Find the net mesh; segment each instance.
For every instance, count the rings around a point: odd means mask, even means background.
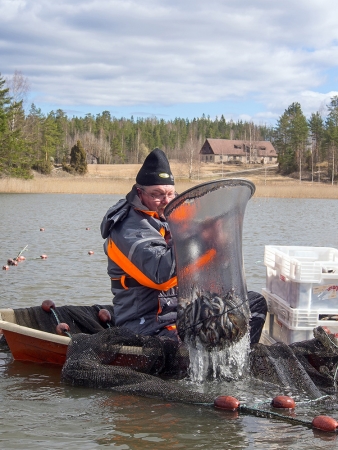
[[[115,327],[90,336],[82,334],[74,336],[68,349],[66,362],[62,370],[62,380],[73,385],[100,388],[109,388],[115,391],[145,396],[156,397],[169,401],[179,401],[189,403],[213,403],[214,396],[190,391],[171,380],[186,376],[189,360],[187,349],[180,343],[166,337],[150,337],[135,335],[127,329]],[[171,377],[170,381],[162,377]]]

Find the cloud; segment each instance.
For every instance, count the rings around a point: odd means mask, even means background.
[[[64,109],[82,110],[86,108],[117,108],[146,111],[145,106],[164,107],[177,105],[177,117],[181,116],[178,105],[243,102],[242,118],[247,116],[246,105],[253,103],[260,106],[255,117],[269,120],[281,114],[292,102],[302,100],[301,104],[305,113],[310,114],[334,91],[333,78],[331,85],[326,73],[337,69],[338,53],[338,30],[334,14],[335,0],[320,0],[272,2],[268,0],[226,0],[193,1],[145,0],[69,1],[61,0],[54,2],[46,1],[3,0],[0,5],[0,55],[2,76],[10,76],[18,69],[28,78],[32,86],[32,99],[40,107],[51,105]]]

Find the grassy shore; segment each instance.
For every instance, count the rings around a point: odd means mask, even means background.
[[[262,167],[251,168],[226,166],[222,168],[218,165],[208,164],[200,165],[194,172],[194,180],[188,181],[188,169],[185,165],[173,162],[171,166],[176,178],[176,190],[181,192],[203,182],[223,178],[245,178],[253,182],[256,187],[255,197],[302,198],[319,198],[338,199],[338,185],[325,184],[317,182],[301,181],[281,176],[276,173],[276,168]],[[10,178],[0,178],[0,193],[59,193],[82,194],[118,194],[125,195],[130,189],[141,165],[88,165],[88,174],[82,177],[69,175],[63,172],[56,172],[49,176],[42,176],[36,173],[33,179],[29,180]]]

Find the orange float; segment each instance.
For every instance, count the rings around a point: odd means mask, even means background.
[[[329,416],[321,415],[315,417],[312,421],[312,427],[318,429],[322,431],[331,432],[336,432],[336,430],[338,426],[338,422],[333,418]]]
[[[234,411],[238,409],[240,405],[240,404],[239,400],[234,397],[230,396],[218,396],[214,401],[214,407],[230,411]]]
[[[280,395],[281,396],[275,396],[271,403],[271,405],[275,408],[294,409],[296,405],[294,399],[288,396],[284,396]]]

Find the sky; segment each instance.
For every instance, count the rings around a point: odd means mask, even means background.
[[[0,0],[0,76],[10,80],[16,70],[29,81],[30,88],[25,104],[27,111],[33,102],[44,114],[61,109],[70,117],[101,114],[104,110],[119,118],[138,118],[155,117],[167,121],[177,117],[191,120],[205,114],[213,119],[222,115],[228,120],[240,120],[275,126],[278,119],[293,102],[299,102],[306,117],[318,111],[325,117],[330,99],[338,93],[338,33],[336,0],[156,0]]]

